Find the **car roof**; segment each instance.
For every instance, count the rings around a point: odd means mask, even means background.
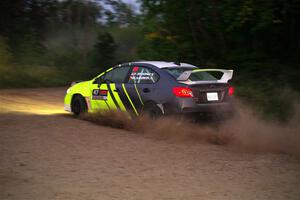
[[[169,68],[182,67],[197,68],[196,66],[186,63],[169,62],[161,61],[137,61],[135,62],[130,63],[133,64],[147,64],[155,66],[159,68]]]

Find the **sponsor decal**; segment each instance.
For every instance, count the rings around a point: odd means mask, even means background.
[[[137,72],[139,68],[140,67],[135,66],[134,68],[133,66],[133,72]]]
[[[106,90],[94,89],[92,92],[92,99],[95,100],[107,100],[107,98],[108,90]]]
[[[137,72],[139,73],[135,72],[132,72],[130,76],[130,79],[135,80],[152,80],[154,75],[154,73],[148,72]]]

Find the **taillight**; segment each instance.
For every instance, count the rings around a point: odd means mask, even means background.
[[[234,92],[234,87],[230,86],[228,89],[228,94],[229,96],[233,96]]]
[[[192,98],[193,96],[192,90],[190,88],[182,87],[174,87],[173,90],[173,94],[178,97],[187,98]]]

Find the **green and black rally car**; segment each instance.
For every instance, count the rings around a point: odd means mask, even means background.
[[[213,69],[207,69],[199,68],[190,64],[184,63],[153,61],[141,61],[137,62],[132,62],[119,65],[107,70],[91,80],[72,84],[72,85],[67,91],[64,101],[65,110],[69,111],[77,115],[86,112],[117,110],[123,111],[138,116],[146,111],[152,116],[171,114],[181,114],[192,113],[198,115],[205,113],[211,114],[216,113],[231,113],[233,110],[233,98],[234,88],[227,83],[232,78],[233,70]]]

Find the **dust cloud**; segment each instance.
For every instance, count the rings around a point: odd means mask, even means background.
[[[146,116],[132,119],[126,114],[121,112],[112,112],[87,114],[80,118],[98,124],[127,130],[138,134],[142,134],[148,137],[161,140],[168,140],[174,142],[208,143],[218,145],[223,145],[234,151],[260,153],[283,153],[287,154],[300,155],[300,127],[299,123],[300,115],[300,106],[297,106],[297,111],[295,116],[289,123],[285,124],[270,122],[260,119],[258,115],[254,114],[249,108],[242,104],[238,103],[236,115],[232,119],[224,121],[214,121],[193,123],[185,119],[173,117],[163,117],[159,119],[153,120]]]
[[[270,121],[266,121],[262,119],[257,115],[253,113],[250,109],[245,106],[240,104],[238,107],[238,111],[237,116],[233,119],[223,124],[222,127],[223,127],[222,132],[225,134],[232,134],[230,142],[231,145],[238,150],[244,150],[253,152],[261,152],[280,153],[295,154],[300,155],[300,123],[299,125],[300,117],[300,106],[295,106],[296,110],[294,117],[288,122],[284,124],[279,122]]]

